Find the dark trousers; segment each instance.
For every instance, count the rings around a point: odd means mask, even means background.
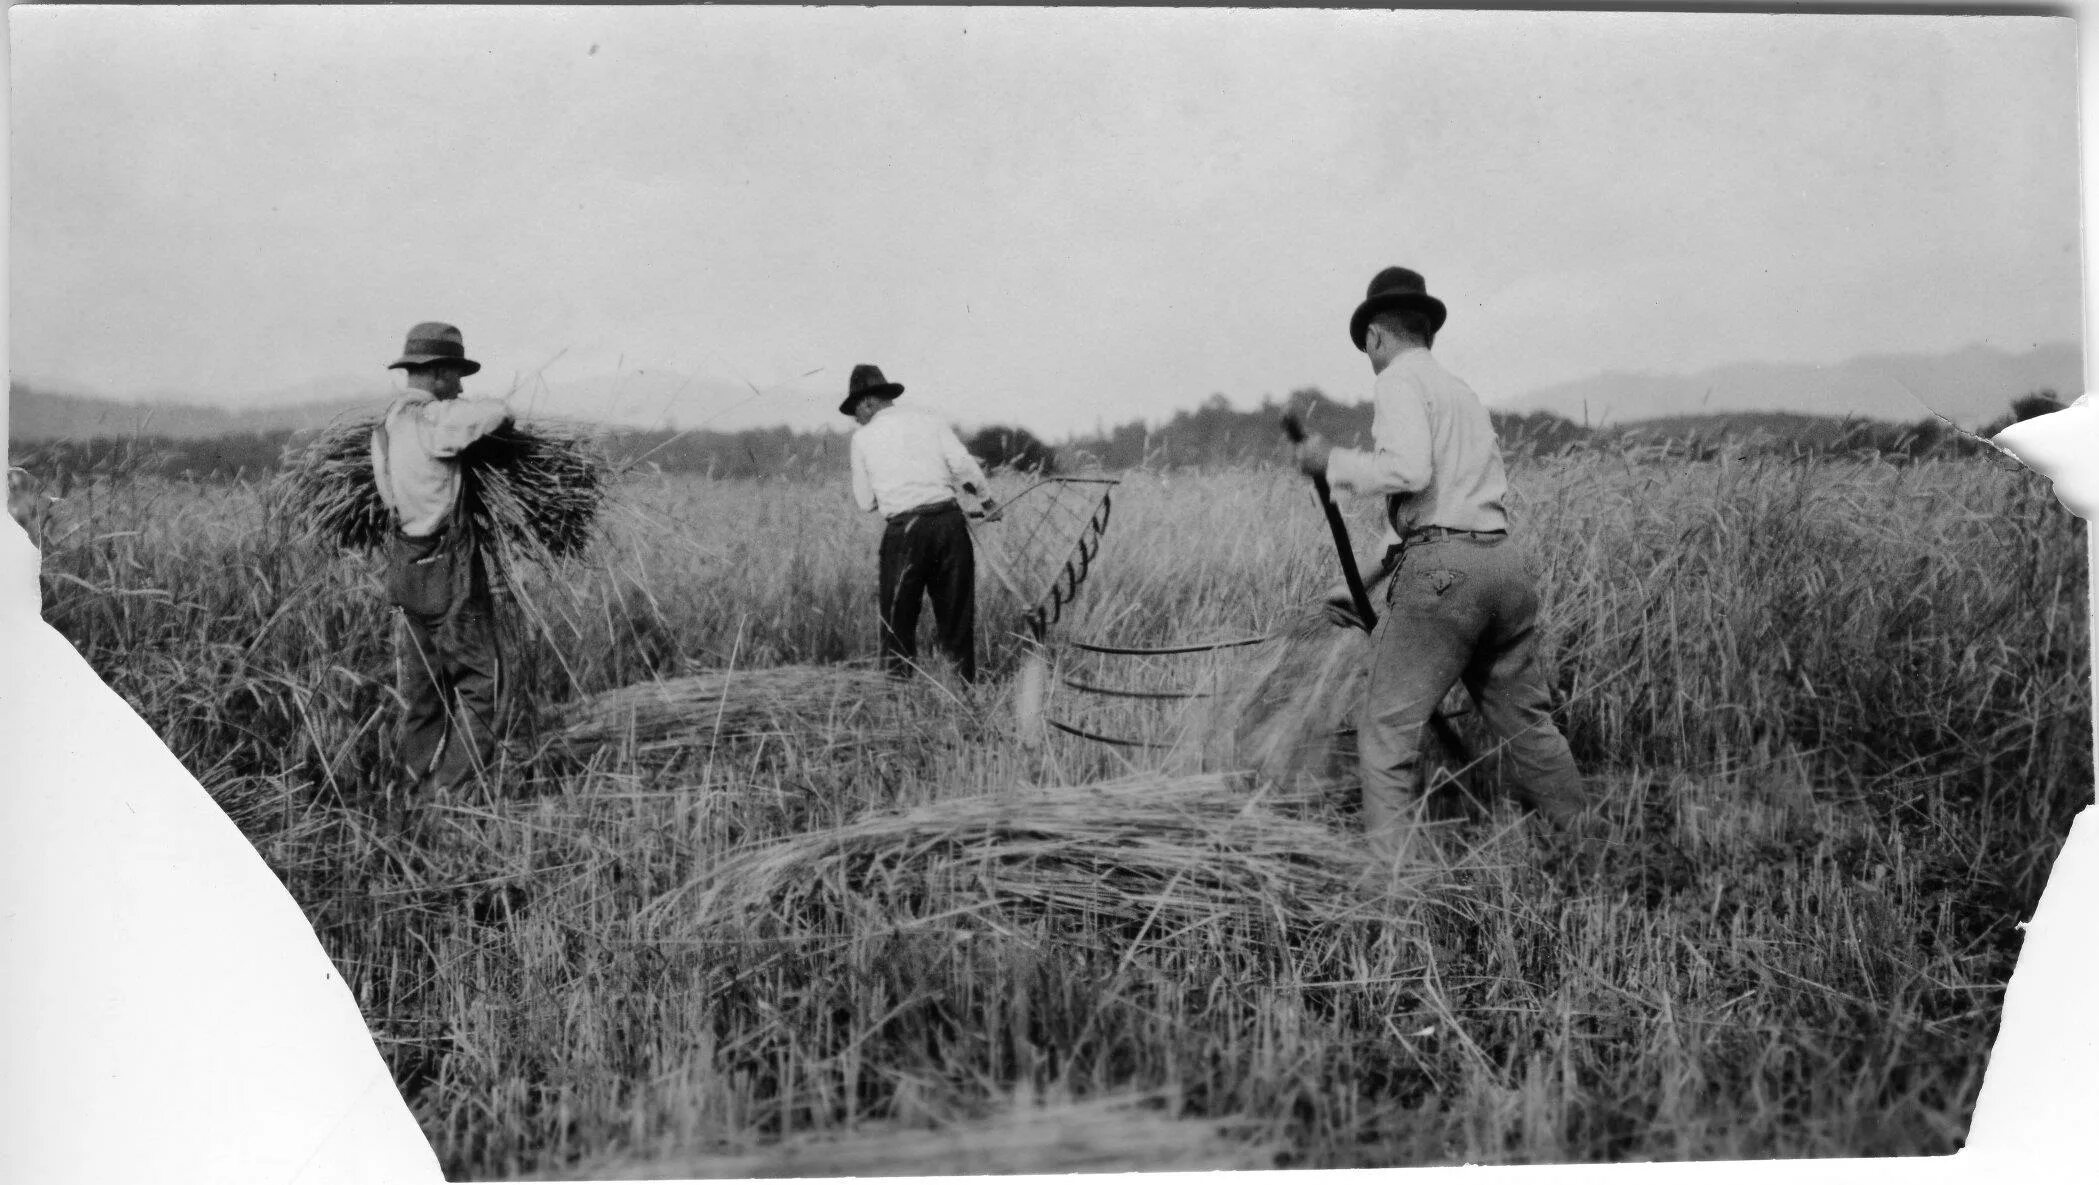
[[[1514,541],[1451,537],[1408,546],[1389,581],[1386,609],[1376,628],[1367,702],[1358,723],[1365,828],[1381,850],[1403,846],[1408,808],[1421,794],[1421,733],[1452,684],[1463,681],[1512,768],[1517,797],[1558,825],[1569,824],[1588,804],[1588,793],[1565,740],[1552,720],[1545,672],[1538,658],[1538,599],[1525,554]]]
[[[452,614],[422,614],[404,608],[397,652],[397,688],[406,706],[399,747],[402,764],[421,794],[440,791],[460,784],[488,767],[496,753],[502,662],[492,602],[484,595],[468,597]]]
[[[939,644],[966,682],[975,680],[974,629],[974,549],[964,513],[952,502],[937,508],[899,513],[888,521],[879,549],[879,603],[882,659],[891,676],[908,676],[917,654],[916,637],[923,597],[931,596]]]

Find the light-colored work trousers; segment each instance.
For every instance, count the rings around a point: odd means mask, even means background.
[[[1546,678],[1537,654],[1538,597],[1524,550],[1509,538],[1456,535],[1409,543],[1388,581],[1384,609],[1376,629],[1367,697],[1358,724],[1364,824],[1373,846],[1382,851],[1403,851],[1421,792],[1423,730],[1453,684],[1462,680],[1500,748],[1519,800],[1563,827],[1585,808],[1589,798],[1566,741],[1551,718]]]

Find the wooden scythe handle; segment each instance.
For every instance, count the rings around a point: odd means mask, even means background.
[[[1370,600],[1356,561],[1341,512],[1332,498],[1328,483],[1323,475],[1314,475],[1312,480],[1337,550],[1343,574],[1357,614],[1366,632],[1374,630],[1378,619]],[[1282,416],[1282,429],[1292,443],[1302,443],[1307,437],[1299,416],[1292,413]]]

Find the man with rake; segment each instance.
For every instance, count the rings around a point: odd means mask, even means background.
[[[904,386],[887,381],[877,365],[855,366],[840,411],[859,423],[849,443],[853,494],[862,511],[881,513],[887,521],[878,554],[880,635],[882,660],[891,677],[907,678],[915,665],[917,629],[923,598],[932,600],[939,644],[966,683],[976,676],[974,644],[975,554],[966,519],[954,487],[976,499],[987,522],[1001,517],[981,468],[945,422],[930,413],[894,405]]]
[[[387,368],[405,370],[406,394],[393,403],[372,435],[372,463],[377,490],[396,521],[388,552],[388,596],[402,611],[402,627],[397,639],[397,688],[405,707],[398,752],[417,801],[449,789],[487,768],[495,753],[502,660],[488,575],[457,514],[462,488],[459,454],[478,439],[511,424],[511,411],[503,399],[460,398],[462,379],[479,371],[481,365],[465,356],[461,331],[447,323],[425,322],[409,330],[404,353]]]
[[[1564,832],[1575,829],[1589,798],[1566,741],[1551,718],[1545,675],[1538,658],[1538,597],[1526,549],[1511,535],[1503,504],[1507,483],[1493,424],[1476,393],[1437,363],[1429,350],[1447,315],[1444,303],[1428,294],[1420,274],[1394,266],[1378,273],[1349,323],[1352,342],[1368,356],[1375,377],[1372,450],[1336,448],[1315,434],[1296,446],[1300,470],[1335,487],[1385,498],[1386,538],[1384,608],[1376,626],[1366,702],[1357,722],[1364,818],[1368,838],[1381,853],[1399,854],[1421,793],[1422,733],[1452,685],[1462,680],[1508,759],[1518,798]]]

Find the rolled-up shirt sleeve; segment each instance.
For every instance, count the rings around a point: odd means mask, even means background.
[[[864,440],[856,433],[850,440],[849,452],[853,497],[863,513],[876,510],[876,501],[866,459]]]
[[[1422,392],[1412,377],[1389,367],[1374,391],[1373,450],[1335,448],[1328,459],[1327,479],[1330,485],[1359,495],[1384,495],[1414,493],[1427,488],[1433,475],[1430,425]]]
[[[460,399],[429,402],[423,406],[429,454],[438,458],[452,458],[475,441],[495,430],[512,417],[508,403],[501,399]]]
[[[987,479],[976,459],[970,454],[953,430],[943,426],[939,432],[941,452],[950,472],[957,483],[976,492],[985,491],[988,487]]]
[[[371,461],[375,486],[382,503],[388,511],[399,514],[401,507],[393,490],[388,421],[392,415],[391,410],[387,418],[374,425],[370,441]]]

